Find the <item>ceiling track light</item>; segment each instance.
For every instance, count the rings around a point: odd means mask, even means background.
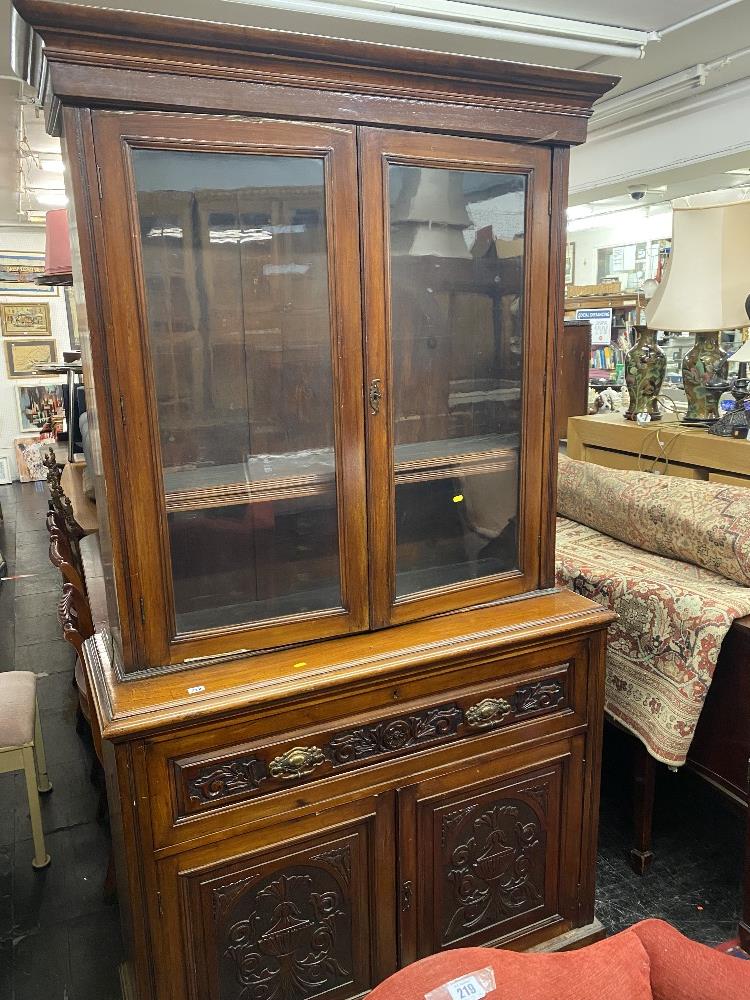
[[[710,74],[718,72],[740,59],[750,57],[750,47],[746,47],[705,63],[699,63],[686,69],[654,81],[651,83],[597,103],[589,125],[590,132],[607,126],[611,122],[629,117],[660,104],[671,103],[682,99],[695,90],[704,88]]]
[[[596,24],[564,18],[507,10],[461,0],[404,0],[397,4],[384,0],[360,0],[354,3],[340,3],[335,0],[223,0],[229,3],[239,3],[251,6],[407,28],[535,46],[563,49],[613,57],[642,58],[648,42],[659,38],[658,33]]]

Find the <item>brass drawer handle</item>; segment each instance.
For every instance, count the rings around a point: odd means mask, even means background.
[[[326,758],[321,749],[314,747],[295,747],[270,762],[268,766],[271,778],[283,780],[290,780],[302,777],[310,773],[317,767],[325,763]]]
[[[511,711],[511,705],[504,699],[487,698],[472,706],[466,711],[466,724],[471,728],[483,728],[492,726],[503,720]]]

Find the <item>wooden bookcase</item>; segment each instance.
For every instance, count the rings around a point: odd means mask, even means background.
[[[140,1000],[234,1000],[267,992],[285,1000],[358,998],[401,964],[440,949],[477,944],[519,948],[588,939],[599,933],[593,911],[606,612],[576,594],[554,590],[556,438],[553,404],[562,295],[568,145],[583,142],[592,102],[615,84],[613,78],[396,48],[30,0],[16,0],[16,10],[44,43],[48,127],[63,134],[77,234],[76,286],[89,318],[83,339],[108,621],[85,647],[85,668],[104,748],[128,960],[123,981]]]

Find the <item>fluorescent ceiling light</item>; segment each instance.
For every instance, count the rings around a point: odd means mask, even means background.
[[[598,24],[565,18],[508,10],[460,0],[404,0],[396,4],[388,0],[357,0],[351,4],[336,0],[223,0],[229,2],[306,14],[339,18],[430,31],[536,46],[549,47],[615,57],[642,58],[647,41],[658,39],[658,33]]]
[[[53,207],[65,207],[68,203],[68,198],[64,191],[60,190],[47,190],[38,189],[34,190],[29,190],[38,204]]]
[[[593,212],[593,210],[591,206],[587,204],[575,206],[569,206],[566,211],[568,221],[571,221],[582,219],[591,216]]]
[[[724,69],[735,61],[750,57],[750,47],[746,47],[705,63],[701,63],[659,79],[640,87],[598,102],[595,106],[589,129],[594,131],[605,126],[614,120],[623,119],[659,105],[669,104],[687,97],[691,92],[705,87],[709,76]]]
[[[44,158],[46,159],[40,159],[39,164],[42,170],[53,173],[60,174],[64,173],[64,165],[62,159]]]
[[[645,207],[639,207],[633,209],[597,214],[569,222],[567,228],[568,233],[599,228],[613,227],[623,223],[629,223],[647,218],[647,211]]]
[[[732,169],[725,171],[726,174],[746,176],[750,176],[750,167],[744,167]]]

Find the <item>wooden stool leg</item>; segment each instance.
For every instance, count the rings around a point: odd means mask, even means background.
[[[32,863],[33,867],[38,869],[46,867],[50,862],[50,857],[46,852],[39,799],[34,748],[29,746],[22,748],[24,767],[35,854]]]
[[[39,792],[44,794],[52,791],[52,786],[47,773],[46,757],[45,752],[39,714],[38,703],[35,708],[35,723],[34,754],[37,777],[37,787]]]
[[[633,776],[634,844],[629,854],[630,865],[637,874],[644,875],[653,861],[652,843],[652,824],[655,788],[656,761],[648,752],[640,740],[635,739]]]

